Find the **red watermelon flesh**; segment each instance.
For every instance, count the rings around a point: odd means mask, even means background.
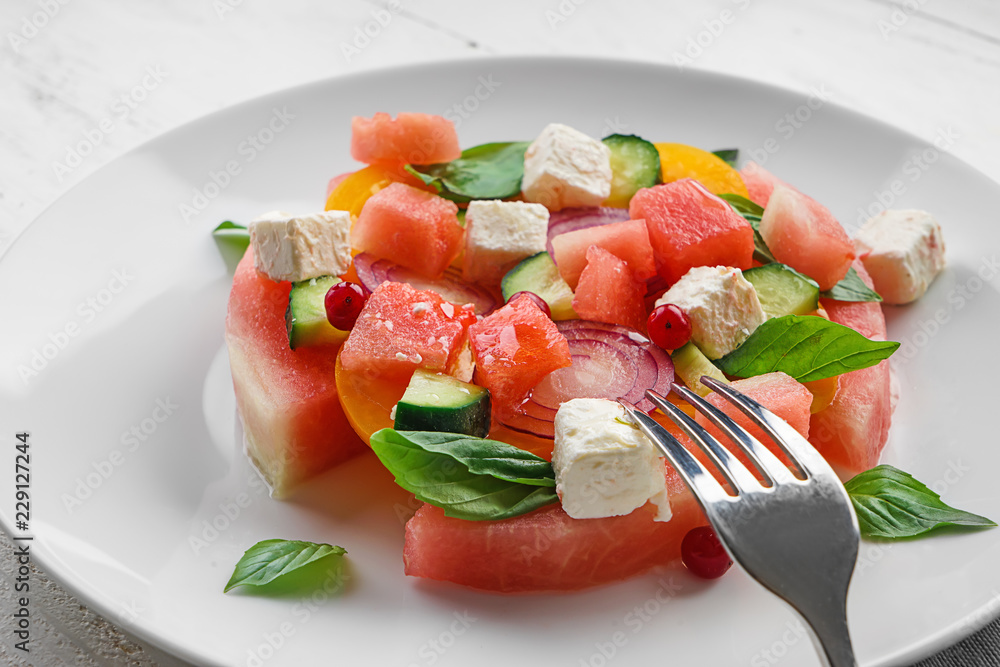
[[[446,162],[456,159],[461,155],[457,134],[453,122],[441,116],[421,113],[400,112],[394,120],[388,113],[378,112],[372,118],[356,117],[352,118],[351,156],[363,163],[428,164]]]
[[[637,279],[645,281],[657,274],[652,250],[646,225],[644,220],[626,220],[560,234],[552,239],[553,258],[563,278],[574,290],[588,261],[587,256],[589,246],[597,246],[613,254],[627,263]]]
[[[892,414],[889,361],[885,360],[875,366],[839,375],[837,392],[831,404],[825,409],[813,415],[811,425],[811,441],[826,459],[844,475],[848,477],[875,466],[887,441]],[[867,337],[883,341],[886,336],[885,320],[880,304],[872,302],[844,302],[822,299],[821,303],[832,321],[852,327]],[[860,261],[855,261],[853,267],[870,288],[873,284]]]
[[[622,580],[679,558],[681,541],[690,528],[708,523],[693,497],[674,471],[667,468],[667,481],[673,515],[669,522],[655,522],[656,508],[648,504],[627,515],[595,519],[572,519],[557,503],[524,515],[500,521],[469,521],[445,517],[442,509],[424,504],[406,525],[404,559],[406,575],[452,582],[488,591],[510,593],[575,590]]]
[[[646,291],[646,281],[637,279],[625,261],[603,248],[593,245],[586,252],[587,263],[580,277],[572,303],[574,309],[581,319],[621,325],[644,332],[647,317],[644,299]]]
[[[748,222],[725,202],[709,192],[698,181],[689,178],[639,190],[632,198],[629,211],[631,219],[645,219],[659,274],[672,284],[678,280],[690,269],[696,266],[713,266],[720,265],[746,269],[751,267],[754,247],[753,230]]]
[[[291,283],[273,281],[255,270],[252,252],[249,248],[235,271],[226,321],[226,338],[237,404],[244,427],[247,453],[270,486],[275,497],[284,497],[299,483],[362,452],[367,449],[349,424],[339,403],[334,374],[338,345],[289,348],[285,317]]]
[[[408,268],[430,279],[440,278],[446,269],[463,249],[464,231],[457,218],[458,207],[454,202],[402,183],[393,183],[368,198],[351,232],[352,247],[361,252],[366,252]]]
[[[494,415],[513,415],[524,401],[531,389],[547,374],[557,369],[570,366],[572,362],[568,342],[552,320],[530,299],[516,299],[469,326],[469,336],[476,367],[475,383],[490,390]]]
[[[748,191],[749,199],[760,206],[766,208],[774,187],[779,184],[790,187],[761,166],[751,160],[740,170],[740,175]]]
[[[370,296],[343,346],[340,363],[345,370],[383,374],[394,377],[409,375],[418,367],[433,371],[450,372],[455,369],[466,341],[468,328],[476,319],[473,306],[469,304],[459,306],[446,301],[435,292],[415,289],[407,284],[386,281],[380,284]]]
[[[813,278],[822,290],[828,290],[845,276],[855,256],[853,243],[843,228],[826,207],[807,196],[788,186],[778,184],[774,188],[759,224],[759,229],[761,236],[776,259]]]

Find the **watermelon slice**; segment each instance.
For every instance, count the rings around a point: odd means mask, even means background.
[[[273,497],[285,497],[301,482],[360,453],[366,449],[348,422],[340,405],[334,375],[335,361],[339,344],[289,349],[285,317],[291,283],[272,281],[254,269],[252,249],[248,249],[236,270],[230,295],[226,323],[226,338],[237,404],[244,428],[247,454],[271,488]]]
[[[627,263],[612,253],[593,244],[586,252],[587,263],[580,277],[572,303],[575,311],[582,319],[621,325],[644,333],[646,326],[646,312],[644,298],[646,291],[646,282],[637,279]]]
[[[451,582],[483,590],[508,593],[576,590],[620,580],[669,563],[679,558],[681,541],[690,528],[708,523],[693,497],[673,470],[667,467],[667,482],[673,516],[669,522],[655,522],[657,508],[648,504],[627,515],[595,519],[571,519],[558,504],[527,514],[500,521],[468,521],[445,517],[442,509],[428,505],[422,506],[407,524],[404,552],[405,571],[407,575]]]
[[[845,276],[855,256],[853,243],[843,228],[826,207],[807,196],[788,186],[777,184],[774,188],[759,224],[760,234],[775,258],[816,280],[821,290],[829,290]]]
[[[366,252],[408,268],[427,278],[437,279],[461,252],[464,244],[464,230],[457,219],[458,205],[438,196],[401,183],[393,183],[373,194],[366,202],[351,232],[352,247],[359,251]]]
[[[838,389],[829,407],[813,415],[811,425],[811,441],[825,458],[847,478],[875,466],[887,441],[892,414],[892,403],[889,360],[885,360],[875,366],[847,373],[838,377]],[[873,302],[844,302],[822,299],[821,303],[832,321],[854,328],[867,337],[878,340],[886,339],[885,319],[880,304]],[[860,260],[856,260],[852,266],[870,288],[872,283]]]
[[[421,113],[399,113],[394,120],[388,113],[378,112],[372,118],[354,117],[352,123],[351,156],[356,160],[370,164],[384,162],[401,164],[406,163],[419,165],[446,162],[456,159],[461,155],[457,134],[453,122],[441,116]]]
[[[733,210],[731,206],[708,191],[699,182],[686,178],[674,182],[639,190],[630,201],[630,215],[632,219],[645,219],[659,274],[671,284],[677,281],[690,269],[697,266],[728,266],[744,269],[750,268],[754,249],[753,230],[748,222]]]
[[[657,274],[648,232],[644,220],[627,220],[568,232],[552,238],[553,258],[561,275],[570,287],[575,289],[588,260],[587,255],[589,246],[597,246],[613,254],[627,263],[637,279],[645,281]]]
[[[761,166],[751,160],[740,170],[740,175],[746,186],[749,199],[760,206],[766,208],[772,192],[775,186],[780,184],[790,187]]]

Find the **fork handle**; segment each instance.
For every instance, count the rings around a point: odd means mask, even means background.
[[[828,604],[810,614],[802,614],[815,645],[823,667],[857,667],[846,619],[846,604]]]

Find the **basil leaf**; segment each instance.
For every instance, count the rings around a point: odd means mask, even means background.
[[[739,155],[739,149],[722,149],[713,151],[713,154],[720,158],[732,167],[736,167]]]
[[[882,302],[882,297],[864,283],[855,269],[851,267],[843,279],[841,280],[829,290],[821,292],[820,297],[841,301],[856,302]]]
[[[407,164],[405,169],[425,183],[434,187],[442,197],[461,203],[476,199],[502,199],[514,196],[520,192],[523,173],[524,154],[531,142],[502,142],[479,145],[463,151],[461,156],[451,162],[417,166]]]
[[[225,593],[238,586],[260,586],[268,584],[305,566],[331,556],[339,558],[347,552],[342,547],[303,541],[292,541],[280,539],[271,539],[258,542],[247,550],[237,564],[231,577],[224,590]]]
[[[245,253],[250,241],[249,233],[246,227],[230,221],[224,221],[215,228],[212,233],[220,253],[230,273],[234,272],[237,265]]]
[[[370,436],[372,449],[388,470],[394,474],[396,483],[423,501],[444,509],[447,516],[469,520],[498,520],[523,514],[557,501],[554,473],[549,462],[528,452],[504,443],[460,434],[414,431],[396,431],[387,427]]]
[[[764,209],[754,202],[740,195],[729,193],[723,193],[718,196],[729,203],[736,212],[746,219],[753,229],[754,233],[754,259],[763,264],[776,262],[776,260],[764,241],[759,231],[759,225]]]
[[[815,316],[787,315],[765,321],[736,349],[716,361],[716,365],[727,374],[742,377],[750,377],[780,370],[801,382],[821,379],[872,366],[889,357],[899,346],[899,342],[870,340],[852,328]]]
[[[995,522],[985,517],[950,507],[941,500],[939,495],[907,473],[892,466],[883,464],[857,475],[845,484],[858,518],[861,534],[867,538],[881,538],[892,539],[919,536],[942,526],[997,526]]]

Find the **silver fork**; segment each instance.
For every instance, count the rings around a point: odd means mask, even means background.
[[[736,406],[774,440],[798,469],[797,477],[777,457],[729,417],[686,387],[673,383],[672,388],[744,451],[767,482],[763,483],[690,416],[655,392],[647,391],[645,395],[673,421],[717,465],[735,495],[731,495],[683,445],[653,419],[626,401],[620,401],[631,419],[661,451],[691,489],[728,554],[758,582],[791,605],[806,622],[822,663],[828,667],[856,667],[846,616],[846,598],[859,547],[859,526],[846,491],[826,460],[795,429],[761,405],[728,386],[705,376],[701,382]]]

